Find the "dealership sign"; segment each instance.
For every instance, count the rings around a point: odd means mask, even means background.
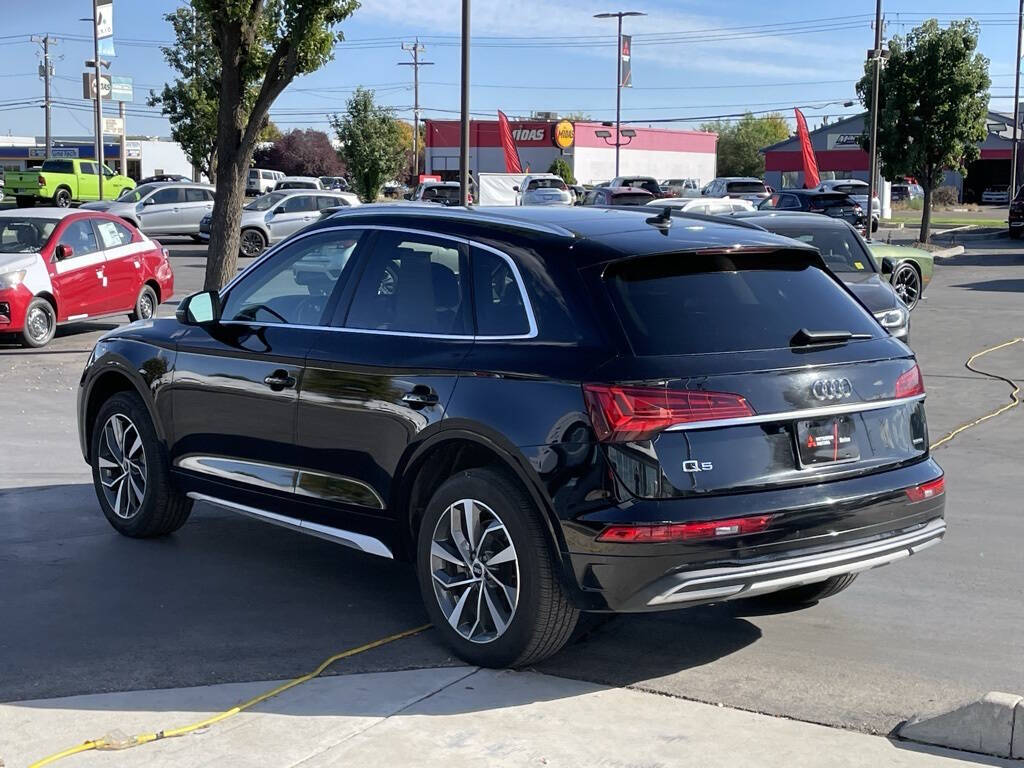
[[[96,99],[95,76],[94,72],[86,72],[82,74],[83,94],[83,99]],[[103,100],[111,100],[111,76],[104,74],[100,74],[100,93]]]
[[[859,142],[861,133],[831,133],[827,135],[827,150],[861,149]]]

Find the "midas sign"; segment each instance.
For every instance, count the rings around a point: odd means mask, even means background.
[[[552,139],[555,146],[562,150],[567,149],[573,145],[574,141],[574,128],[573,123],[567,120],[561,120],[553,126]]]

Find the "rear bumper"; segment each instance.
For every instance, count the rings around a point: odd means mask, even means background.
[[[730,566],[675,574],[661,579],[634,597],[634,602],[647,607],[654,607],[738,599],[777,591],[806,584],[817,583],[838,575],[855,573],[879,567],[907,557],[939,542],[945,534],[946,524],[940,517],[909,531],[901,532],[889,538],[845,547],[828,552],[791,557],[761,564]]]

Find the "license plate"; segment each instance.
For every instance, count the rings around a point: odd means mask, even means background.
[[[798,421],[796,425],[796,433],[799,461],[803,467],[852,461],[860,458],[859,449],[856,438],[855,423],[850,416],[844,415],[828,418]]]

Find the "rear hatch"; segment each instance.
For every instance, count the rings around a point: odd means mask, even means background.
[[[617,357],[596,371],[584,390],[595,431],[620,482],[634,495],[650,499],[739,492],[806,484],[875,472],[923,459],[928,445],[920,373],[908,348],[890,338],[873,318],[825,268],[816,251],[770,251],[760,250],[665,254],[624,260],[593,268],[587,278],[618,320],[633,354]]]
[[[825,193],[811,197],[809,201],[809,211],[824,214],[831,217],[852,221],[860,215],[863,209],[858,211],[859,204],[846,194],[840,193]]]

